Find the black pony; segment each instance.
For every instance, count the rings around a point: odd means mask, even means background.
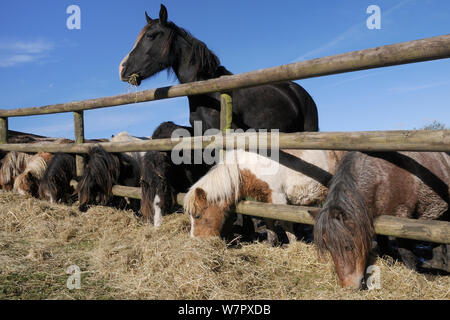
[[[114,185],[139,186],[139,165],[134,158],[124,153],[109,153],[99,146],[95,146],[89,150],[87,157],[87,162],[82,176],[77,186],[77,191],[79,199],[79,210],[83,212],[87,211],[89,205],[95,204],[110,205],[121,208],[129,207],[136,211],[139,209],[138,201],[133,199],[129,201],[120,197],[113,196],[112,189]]]
[[[139,86],[141,81],[165,69],[172,69],[181,83],[205,80],[233,74],[224,67],[220,65],[220,61],[216,55],[208,49],[205,44],[192,36],[185,30],[168,21],[167,9],[162,4],[158,19],[152,19],[146,14],[147,24],[140,33],[131,52],[122,61],[119,66],[120,80]],[[311,96],[298,84],[288,81],[278,83],[233,90],[233,117],[232,128],[252,129],[278,129],[283,132],[318,131],[318,116],[316,106]],[[220,116],[220,97],[219,93],[188,96],[190,109],[190,122],[193,127],[195,121],[202,121],[202,133],[206,130],[212,128],[218,129]],[[160,96],[165,93],[157,92]]]
[[[71,180],[76,178],[76,172],[75,155],[57,152],[52,158],[39,184],[39,197],[54,203],[61,201],[67,203],[71,201],[74,191],[74,190],[70,183]]]
[[[142,162],[141,179],[142,196],[141,203],[141,213],[144,219],[157,226],[161,225],[163,215],[174,212],[178,206],[176,199],[177,193],[184,192],[201,177],[207,172],[210,167],[203,164],[192,164],[188,163],[174,164],[171,158],[171,152],[155,151],[150,151],[145,154]],[[172,122],[164,122],[157,127],[152,135],[152,139],[159,139],[170,138],[175,130],[182,129],[187,133],[192,135],[193,131],[191,127],[178,126]],[[192,153],[189,158],[194,160]],[[181,153],[180,157],[184,157]]]

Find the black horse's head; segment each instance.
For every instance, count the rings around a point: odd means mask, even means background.
[[[220,65],[220,61],[216,55],[211,51],[207,47],[203,42],[195,38],[185,30],[168,21],[167,9],[162,4],[158,19],[152,19],[145,13],[147,24],[142,30],[137,38],[134,46],[130,53],[123,59],[119,66],[120,79],[133,85],[140,85],[141,81],[165,69],[173,70],[181,83],[208,79],[218,77],[225,74],[230,74],[230,72]]]
[[[151,19],[145,11],[147,23],[138,36],[134,46],[130,53],[121,61],[119,68],[120,80],[136,85],[139,85],[141,81],[171,66],[172,62],[169,54],[171,39],[173,36],[174,30],[168,26],[167,14],[167,10],[164,5],[161,5],[159,19]]]
[[[162,216],[173,211],[176,205],[176,191],[172,185],[173,181],[170,181],[170,171],[172,168],[172,164],[169,156],[166,152],[154,151],[148,151],[144,157],[143,161],[141,177],[142,198],[141,201],[141,213],[145,221],[151,222],[154,226],[159,227],[162,222]]]

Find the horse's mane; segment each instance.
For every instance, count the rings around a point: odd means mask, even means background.
[[[239,195],[241,176],[238,164],[234,162],[232,163],[220,163],[210,169],[208,173],[199,180],[190,188],[185,197],[184,202],[184,208],[186,213],[190,214],[195,212],[195,188],[202,188],[206,193],[208,203],[213,204],[229,205],[236,203],[239,199]]]
[[[14,190],[18,191],[25,186],[29,187],[33,184],[36,184],[36,182],[41,180],[47,167],[47,165],[51,158],[51,154],[47,153],[38,153],[30,158],[24,171],[15,179],[13,187]],[[33,177],[29,177],[30,174]]]
[[[206,44],[193,36],[186,30],[178,26],[172,22],[169,22],[165,25],[172,31],[169,36],[167,42],[164,46],[163,50],[171,50],[173,47],[174,36],[177,35],[181,36],[191,46],[189,59],[189,63],[196,66],[196,75],[206,78],[215,78],[224,75],[232,74],[221,65],[219,58],[208,48]]]
[[[320,252],[322,253],[328,250],[346,260],[353,258],[361,254],[367,254],[371,248],[371,240],[374,233],[373,222],[362,193],[358,188],[356,181],[355,163],[362,157],[366,157],[366,155],[356,152],[349,152],[343,158],[335,175],[331,180],[327,199],[316,219],[314,230],[314,240]],[[352,251],[355,256],[349,256],[346,247],[350,247],[354,249]],[[348,225],[352,225],[355,227],[350,229]],[[327,238],[325,243],[324,237],[325,233]]]
[[[39,194],[40,198],[45,198],[45,192],[46,190],[52,194],[53,196],[57,196],[58,191],[65,192],[69,191],[65,189],[70,189],[70,180],[76,175],[75,168],[75,158],[73,155],[62,153],[56,153],[52,158],[41,180],[39,187]]]
[[[22,173],[32,156],[25,153],[12,151],[7,154],[2,160],[2,165],[0,171],[0,184],[4,186],[13,183],[13,180]]]
[[[22,174],[23,175],[30,173],[35,177],[38,179],[41,179],[47,167],[47,165],[51,158],[51,154],[45,153],[38,153],[30,158],[26,167]]]
[[[149,218],[152,223],[154,223],[154,211],[153,202],[156,196],[160,196],[159,205],[163,213],[167,212],[173,208],[176,202],[175,198],[176,194],[174,189],[168,180],[169,173],[171,169],[171,161],[169,156],[166,152],[156,151],[148,151],[144,157],[141,172],[141,188],[142,192],[141,203],[141,212],[145,218]]]
[[[112,188],[118,181],[120,173],[120,159],[116,156],[107,152],[101,146],[95,146],[88,151],[88,160],[82,177],[77,187],[77,191],[83,193],[89,193],[91,188],[95,185],[99,187],[104,195],[108,197],[112,196]]]

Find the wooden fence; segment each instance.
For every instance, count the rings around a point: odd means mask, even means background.
[[[88,110],[190,95],[221,92],[221,129],[226,129],[231,122],[232,96],[227,93],[231,90],[289,80],[297,80],[321,76],[446,58],[450,58],[450,34],[435,37],[389,45],[301,62],[203,81],[147,90],[140,92],[80,101],[36,107],[0,110],[0,150],[11,151],[34,152],[43,151],[77,153],[77,174],[82,175],[83,159],[79,154],[87,153],[92,144],[84,144],[84,111]],[[413,131],[333,132],[279,133],[279,147],[283,149],[321,149],[375,151],[441,151],[450,152],[450,130],[426,131]],[[8,134],[8,117],[50,114],[68,112],[74,112],[75,144],[36,143],[32,144],[7,144]],[[422,221],[386,216],[381,216],[375,220],[375,231],[380,234],[443,243],[450,243],[450,223],[441,221]],[[248,140],[258,132],[250,134],[226,134],[188,138],[179,141],[167,139],[113,143],[100,143],[108,152],[119,152],[160,150],[165,151],[170,150],[182,142],[185,149],[198,149],[217,144],[224,146],[236,145],[237,141]],[[236,211],[239,213],[302,223],[314,224],[305,207],[257,203],[245,201],[238,204]],[[141,198],[140,189],[116,185],[113,189],[114,195]],[[271,134],[265,135],[267,147],[271,147]],[[181,205],[183,195],[179,195],[178,201]]]

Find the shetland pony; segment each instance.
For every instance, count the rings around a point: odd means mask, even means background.
[[[41,180],[39,187],[39,198],[55,203],[60,201],[69,203],[74,192],[74,188],[70,185],[70,181],[76,177],[76,172],[75,155],[64,153],[56,153],[52,158]]]
[[[327,185],[336,169],[337,164],[344,153],[337,151],[307,150],[286,150],[280,153],[280,158],[278,162],[257,154],[240,150],[226,152],[223,161],[214,167],[203,177],[191,187],[184,200],[184,211],[189,214],[191,221],[191,237],[225,236],[229,227],[230,210],[237,202],[246,197],[251,197],[257,201],[278,204],[313,205],[325,199],[327,192]],[[274,229],[273,220],[266,220],[269,243],[273,244],[277,241]],[[295,237],[292,233],[292,224],[284,223],[284,227],[287,227],[289,241],[294,241]]]
[[[83,212],[87,211],[88,207],[93,204],[111,205],[122,208],[127,205],[120,198],[112,196],[112,188],[115,184],[130,186],[138,186],[139,182],[139,166],[135,159],[125,154],[119,153],[109,153],[99,146],[95,146],[88,151],[87,158],[87,162],[82,176],[77,186],[77,192],[79,200],[79,210]],[[132,200],[130,204],[132,209],[136,209],[136,201]]]
[[[141,188],[142,192],[141,203],[141,213],[145,221],[149,221],[156,227],[160,226],[162,222],[162,216],[175,211],[177,207],[176,195],[180,192],[186,192],[188,188],[207,172],[209,166],[201,164],[174,164],[171,159],[170,152],[150,151],[145,154],[142,162],[141,181]],[[190,127],[185,127],[177,125],[172,122],[164,122],[157,127],[152,135],[152,139],[157,139],[170,138],[175,130],[179,129],[183,129],[188,131],[191,136],[194,130]],[[191,155],[191,159],[195,158]]]
[[[1,160],[0,177],[0,186],[2,190],[10,191],[13,189],[15,180],[25,169],[29,160],[32,156],[25,153],[12,151],[7,153],[5,157]]]
[[[39,152],[31,157],[28,161],[27,165],[23,172],[14,180],[13,190],[17,192],[22,195],[29,195],[34,197],[38,197],[38,192],[40,181],[43,176],[46,169],[52,157],[52,154],[44,152]]]
[[[406,218],[427,219],[448,219],[450,172],[450,157],[447,153],[427,152],[373,152],[369,153],[349,152],[342,160],[338,169],[330,184],[329,192],[323,207],[319,212],[311,212],[317,215],[314,230],[314,240],[320,252],[329,251],[334,262],[341,286],[359,288],[363,278],[374,234],[373,219],[380,215],[392,215]],[[443,217],[447,211],[447,218]]]
[[[86,165],[82,176],[77,186],[77,190],[79,201],[79,209],[83,212],[87,211],[89,205],[96,204],[101,204],[105,205],[110,204],[114,206],[123,207],[129,205],[133,210],[137,211],[139,206],[139,201],[134,199],[129,200],[118,197],[113,197],[112,188],[116,184],[135,187],[139,186],[141,158],[142,153],[138,152],[120,153],[109,153],[99,146],[95,146],[88,152]],[[123,132],[111,138],[111,142],[142,140],[131,136],[127,132]]]

